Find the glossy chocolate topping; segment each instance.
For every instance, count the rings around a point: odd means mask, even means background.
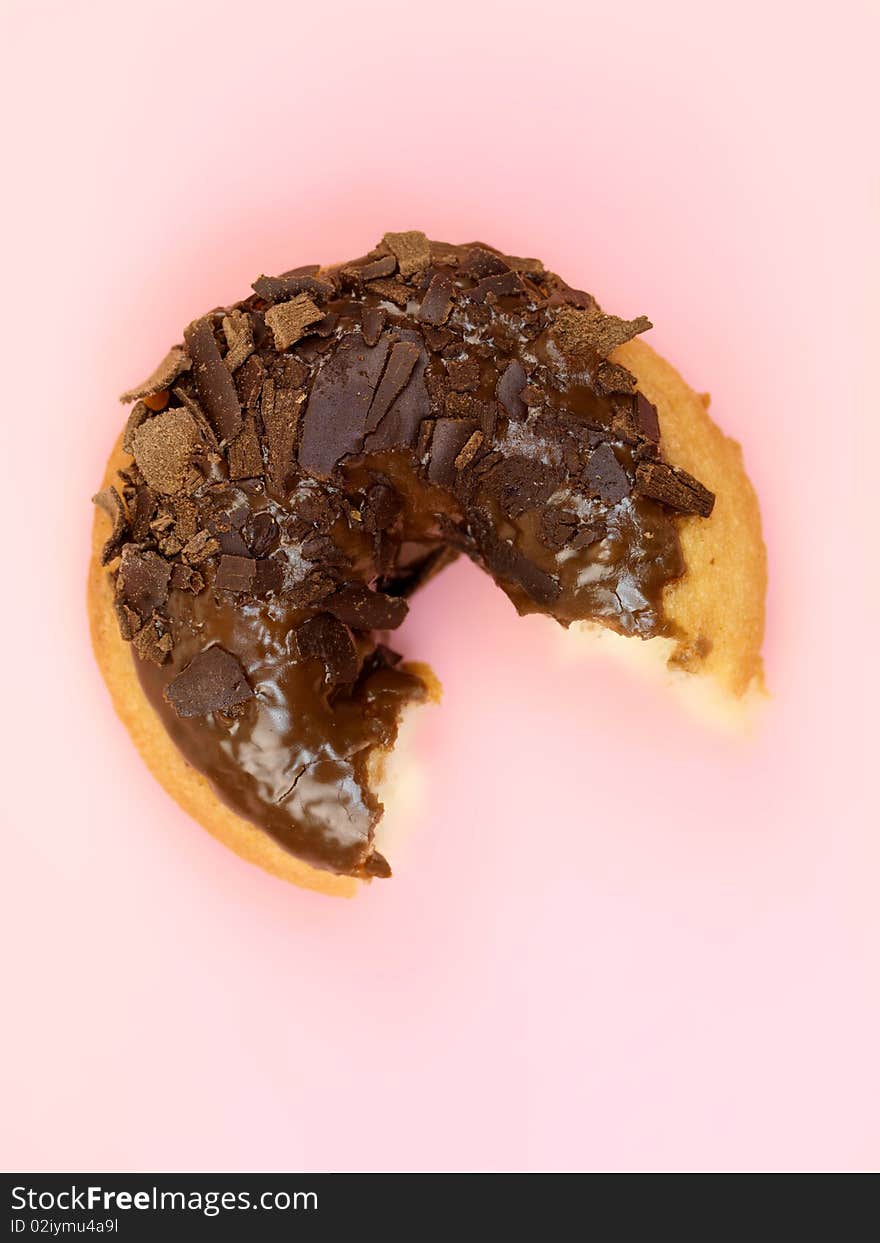
[[[662,610],[662,589],[684,571],[676,524],[679,513],[709,514],[714,499],[695,479],[662,461],[657,415],[628,372],[607,358],[612,349],[651,325],[604,315],[590,295],[571,288],[536,261],[505,256],[481,243],[451,247],[415,233],[389,234],[369,256],[327,270],[312,266],[256,280],[251,298],[194,322],[149,379],[135,390],[124,444],[135,460],[115,488],[96,497],[115,524],[103,555],[115,575],[117,612],[146,694],[180,749],[232,808],[313,865],[362,877],[391,872],[372,842],[381,807],[374,794],[376,758],[393,745],[403,708],[427,693],[422,678],[379,640],[402,622],[415,588],[462,551],[491,574],[521,612],[545,612],[564,624],[587,618],[642,637],[669,632]]]

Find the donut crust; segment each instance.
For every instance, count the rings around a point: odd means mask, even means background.
[[[663,604],[667,616],[681,636],[671,662],[691,673],[707,675],[735,699],[753,688],[764,689],[761,656],[767,571],[757,499],[743,467],[741,447],[722,433],[707,413],[708,398],[695,394],[671,365],[641,340],[633,340],[611,355],[636,375],[639,388],[658,409],[664,457],[702,480],[717,496],[711,518],[683,517],[678,530],[688,571],[665,589]],[[116,710],[153,775],[175,801],[218,840],[242,858],[295,885],[332,896],[352,897],[364,881],[313,867],[286,850],[264,831],[232,811],[216,792],[209,780],[186,761],[145,695],[138,678],[130,645],[121,638],[114,610],[112,579],[101,563],[101,552],[110,530],[109,517],[96,506],[87,590],[88,615],[94,652]],[[108,462],[102,488],[114,483],[118,471],[130,464],[120,436]],[[427,684],[429,699],[439,700],[439,683],[427,666],[411,664]],[[384,755],[378,754],[375,763],[375,781],[379,782]]]

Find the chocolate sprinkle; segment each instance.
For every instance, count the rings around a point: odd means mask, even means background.
[[[224,712],[253,698],[253,691],[247,682],[244,670],[236,657],[218,645],[213,645],[198,655],[165,687],[164,697],[180,717],[204,716],[214,712]]]

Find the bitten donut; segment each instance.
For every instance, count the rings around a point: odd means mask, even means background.
[[[757,503],[736,447],[709,419],[705,402],[638,337],[651,323],[604,314],[591,294],[571,287],[536,260],[506,255],[483,243],[448,245],[413,232],[389,233],[367,256],[331,267],[311,265],[256,279],[248,299],[193,321],[148,379],[122,396],[132,408],[98,495],[88,599],[95,653],[117,709],[156,777],[182,806],[235,852],[283,878],[329,893],[351,894],[362,881],[391,874],[375,844],[381,772],[408,707],[439,695],[437,681],[427,667],[403,661],[388,644],[419,586],[462,553],[491,575],[521,613],[543,612],[563,624],[594,623],[635,639],[666,638],[674,667],[709,677],[731,698],[760,685],[766,570]]]

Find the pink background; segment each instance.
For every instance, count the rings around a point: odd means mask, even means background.
[[[877,186],[871,93],[879,22],[874,5],[628,3],[412,3],[9,4],[3,3],[4,117],[14,126],[6,186],[3,636],[4,896],[3,1165],[8,1167],[122,1169],[876,1168],[879,1161],[880,850],[870,818],[877,747],[869,742],[875,596],[876,494],[876,385],[868,384]],[[257,273],[362,252],[390,227],[532,252],[622,314],[651,313],[652,341],[713,397],[714,414],[741,441],[762,501],[772,569],[767,665],[775,700],[750,746],[705,733],[664,694],[598,659],[568,660],[550,625],[518,620],[500,592],[464,563],[429,587],[406,626],[405,651],[430,660],[446,685],[445,705],[423,719],[424,806],[396,858],[396,878],[345,904],[298,892],[238,862],[185,817],[146,773],[111,710],[86,639],[84,592],[91,495],[121,419],[114,395],[149,369],[190,317],[242,294]]]

